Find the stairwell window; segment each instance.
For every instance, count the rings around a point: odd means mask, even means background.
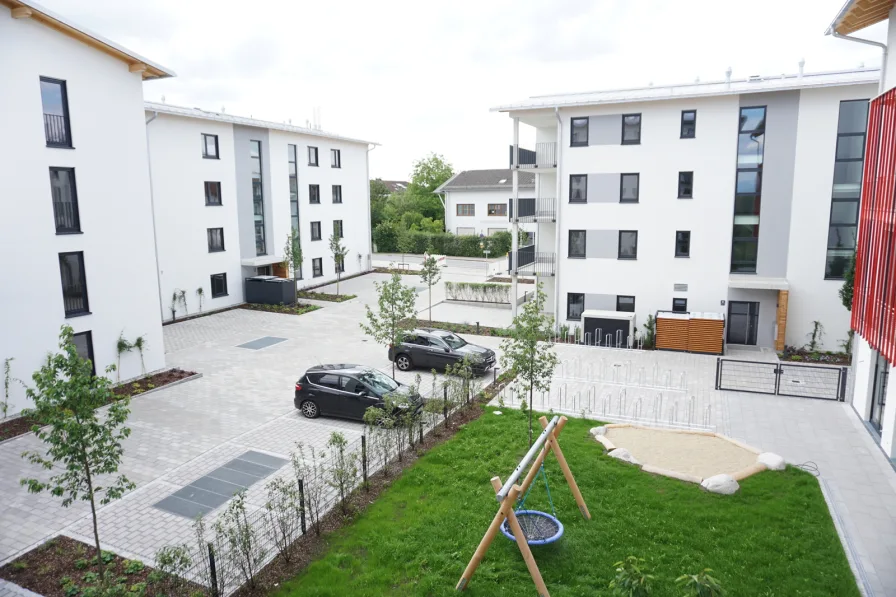
[[[570,176],[570,188],[569,203],[587,203],[587,175],[575,174]]]
[[[679,172],[678,181],[678,199],[689,199],[693,198],[693,172]]]
[[[308,146],[308,165],[316,167],[318,166],[318,147]]]
[[[344,238],[343,229],[343,220],[333,220],[333,232],[340,238]]]
[[[696,110],[685,110],[681,112],[681,126],[680,139],[690,139],[695,138],[696,132]]]
[[[320,204],[320,188],[318,184],[309,184],[309,203],[314,204]]]
[[[332,202],[335,204],[340,204],[343,202],[342,197],[342,185],[332,185]]]
[[[93,348],[92,335],[92,331],[86,331],[72,335],[72,341],[76,349],[78,356],[82,359],[90,361],[92,366],[92,374],[96,375],[95,361]]]
[[[46,146],[53,147],[72,148],[66,82],[64,81],[40,76],[40,86]]]
[[[341,168],[341,149],[330,149],[331,157],[331,168]]]
[[[639,203],[639,173],[626,173],[620,175],[620,203]]]
[[[313,277],[320,277],[323,275],[322,264],[322,258],[314,258],[312,261],[313,273]]]
[[[84,260],[83,252],[68,252],[59,254],[59,261],[64,310],[66,318],[89,314],[89,307]]]
[[[74,168],[61,168],[51,167],[49,170],[50,174],[51,190],[56,230],[56,234],[72,234],[81,232],[78,207]]]
[[[216,181],[204,181],[205,195],[205,202],[206,206],[222,206],[221,191],[221,183]]]
[[[225,249],[223,228],[207,228],[208,251],[209,253],[218,252],[223,252]]]
[[[629,144],[640,144],[641,136],[641,114],[627,114],[622,116],[622,139],[621,143],[624,145]]]
[[[637,259],[638,235],[638,231],[629,231],[621,230],[619,232],[618,255],[618,259],[628,259],[632,260]]]
[[[584,117],[580,118],[571,118],[571,140],[570,147],[588,146],[589,142],[588,134],[589,132],[589,117]]]
[[[582,293],[567,293],[567,320],[579,320],[584,310],[585,295]]]
[[[311,222],[311,241],[317,241],[321,240],[321,223],[318,221],[314,222]]]
[[[569,230],[568,257],[572,259],[584,259],[586,256],[586,230]]]
[[[219,159],[218,135],[206,134],[201,134],[202,142],[202,157],[206,159]]]
[[[221,273],[217,274],[210,275],[211,294],[212,298],[216,298],[228,295],[226,273]]]
[[[675,248],[675,257],[689,257],[690,247],[690,231],[676,231]]]

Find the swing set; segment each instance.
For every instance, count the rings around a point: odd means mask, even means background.
[[[590,520],[591,516],[558,442],[558,437],[567,423],[566,416],[555,416],[549,421],[544,417],[538,419],[544,430],[503,485],[498,477],[492,477],[491,483],[496,493],[496,498],[500,505],[499,510],[479,544],[456,587],[458,591],[465,589],[499,531],[509,539],[515,540],[536,586],[539,597],[550,597],[529,546],[550,544],[560,539],[565,531],[562,523],[557,519],[544,467],[544,461],[549,451],[553,453],[564,475],[581,513],[586,520]],[[534,481],[539,474],[543,477],[552,513],[524,509]],[[523,483],[518,485],[519,478],[527,470]]]

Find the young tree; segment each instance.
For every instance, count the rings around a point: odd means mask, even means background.
[[[502,368],[515,371],[518,379],[524,387],[528,386],[529,397],[528,404],[528,430],[529,444],[532,444],[532,408],[534,389],[545,391],[549,390],[553,372],[559,362],[551,344],[544,342],[549,338],[553,325],[553,318],[542,312],[546,297],[542,289],[542,284],[538,283],[533,300],[524,303],[523,308],[514,319],[510,331],[511,335],[502,342],[501,348],[502,352],[501,363]]]
[[[369,181],[371,209],[371,229],[376,228],[377,225],[386,219],[383,212],[388,198],[390,194],[389,188],[380,178]]]
[[[348,442],[341,432],[333,431],[326,445],[332,450],[332,461],[330,467],[328,484],[338,491],[340,499],[340,507],[344,516],[349,513],[347,499],[355,484],[358,474],[358,454],[354,452],[346,453]]]
[[[375,284],[378,296],[378,311],[374,312],[369,305],[365,305],[367,322],[359,324],[363,331],[377,342],[389,348],[401,343],[404,333],[400,326],[401,322],[405,320],[411,320],[411,326],[416,324],[416,294],[413,288],[404,286],[399,273],[393,273],[389,281]],[[393,360],[392,376],[395,376],[395,366]]]
[[[298,230],[291,228],[284,248],[284,256],[283,267],[292,271],[295,291],[298,297],[298,279],[302,268],[303,256],[300,238]]]
[[[349,250],[342,244],[341,230],[334,230],[329,240],[329,247],[335,263],[337,276],[336,289],[336,295],[339,296],[339,283],[341,278],[341,274],[344,269],[344,260]]]
[[[432,287],[441,279],[441,270],[435,257],[429,254],[431,250],[431,247],[424,256],[423,264],[423,268],[420,275],[422,282],[427,285],[428,289],[429,303],[429,321],[432,322],[431,304],[432,292]]]
[[[26,395],[33,401],[34,407],[22,413],[38,421],[31,429],[47,447],[46,455],[38,451],[24,452],[23,457],[47,470],[59,465],[62,470],[45,481],[34,478],[21,479],[20,483],[32,493],[46,491],[62,499],[63,508],[78,500],[89,501],[90,505],[99,574],[102,579],[105,568],[102,561],[96,510],[97,504],[106,505],[136,486],[123,475],[116,476],[123,452],[123,442],[130,434],[130,429],[124,426],[129,414],[127,397],[116,399],[109,378],[94,376],[91,361],[80,358],[72,339],[74,330],[66,324],[61,330],[59,343],[60,353],[48,355],[45,364],[31,376],[35,387],[26,389]],[[96,484],[99,476],[104,476],[102,487]],[[102,413],[96,410],[107,404],[109,408]],[[116,368],[111,364],[105,371],[110,373]]]

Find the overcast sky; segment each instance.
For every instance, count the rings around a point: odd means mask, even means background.
[[[822,35],[845,0],[751,0],[747,2],[708,0],[563,0],[342,1],[120,0],[39,0],[46,6],[178,73],[176,79],[144,83],[145,99],[218,111],[225,106],[228,113],[304,125],[319,105],[323,130],[382,143],[371,154],[371,177],[406,179],[414,160],[431,152],[442,153],[457,170],[506,167],[512,130],[510,118],[488,108],[534,95],[647,85],[723,79],[729,65],[735,78],[796,72],[799,58],[806,58],[806,72],[880,65],[880,51],[874,47],[838,40]],[[863,36],[883,41],[887,32],[883,23],[862,32]]]

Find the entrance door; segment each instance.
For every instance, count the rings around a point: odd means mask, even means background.
[[[883,356],[878,353],[875,365],[871,405],[871,410],[869,420],[873,427],[879,432],[881,431],[883,414],[884,409],[889,369],[889,364]]]
[[[757,341],[757,335],[759,308],[759,302],[731,301],[729,303],[727,343],[732,344],[756,345]]]

